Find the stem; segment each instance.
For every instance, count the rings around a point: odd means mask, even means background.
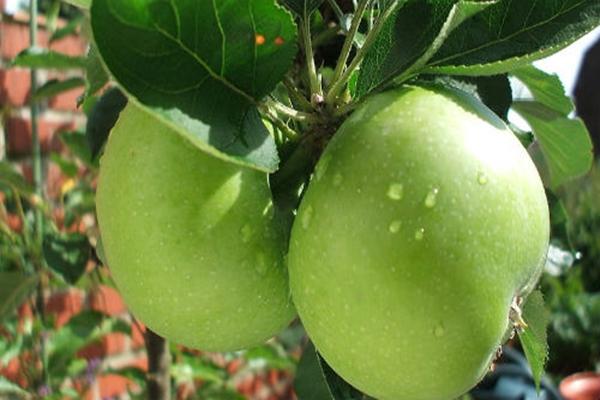
[[[341,21],[344,15],[343,11],[341,9],[337,3],[336,0],[327,0],[328,3],[334,12],[339,22],[340,21]]]
[[[332,80],[334,86],[344,71],[348,58],[353,47],[354,40],[364,13],[370,1],[371,0],[361,0],[357,7],[357,8],[353,17],[350,29],[346,37],[339,57],[337,63]]]
[[[261,107],[261,111],[264,111],[265,117],[269,119],[288,139],[294,141],[300,136],[296,132],[287,126],[286,123],[281,120],[270,108],[266,107]]]
[[[307,68],[311,91],[311,104],[315,99],[313,98],[318,97],[322,98],[323,95],[321,85],[317,74],[313,51],[312,41],[310,29],[310,18],[302,18],[301,33],[303,37]]]
[[[315,35],[313,42],[313,47],[318,47],[323,44],[328,42],[342,32],[340,25],[333,23],[328,28],[321,32]]]
[[[327,95],[326,102],[329,104],[334,104],[337,97],[342,90],[354,71],[358,66],[372,46],[383,26],[396,8],[398,1],[397,0],[392,4],[386,10],[378,19],[375,25],[371,31],[369,31],[364,44],[358,51],[355,57],[339,79],[332,81],[334,82]]]
[[[314,114],[298,111],[283,104],[272,98],[267,98],[264,103],[266,107],[270,107],[279,114],[284,116],[295,120],[301,122],[314,122],[316,119]]]
[[[171,357],[167,341],[163,338],[152,331],[147,327],[144,336],[148,359],[147,388],[148,400],[169,400],[171,391],[170,373]]]
[[[285,76],[283,82],[283,83],[286,88],[291,99],[295,103],[305,111],[311,111],[313,108],[309,101],[305,97],[299,90],[289,76]]]

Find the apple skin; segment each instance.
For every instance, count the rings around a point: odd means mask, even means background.
[[[174,342],[195,348],[213,351],[237,350],[260,344],[284,328],[296,314],[289,295],[287,272],[283,259],[286,244],[284,228],[275,217],[266,174],[220,160],[194,147],[178,134],[152,116],[149,111],[129,102],[112,131],[102,158],[97,194],[97,214],[104,248],[112,275],[127,304],[135,316],[157,333]]]
[[[337,373],[357,388],[376,398],[394,400],[452,400],[474,386],[485,374],[508,327],[510,306],[514,296],[528,294],[539,275],[547,249],[549,230],[548,206],[542,182],[526,151],[501,120],[475,99],[462,93],[435,87],[409,87],[375,95],[346,120],[325,150],[301,204],[292,229],[289,256],[290,289],[301,320],[320,353]]]

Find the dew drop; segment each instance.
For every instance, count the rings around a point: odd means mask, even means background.
[[[393,234],[394,234],[398,233],[401,227],[401,221],[399,220],[394,220],[396,221],[392,221],[389,226],[389,232]]]
[[[416,231],[414,236],[417,241],[419,241],[423,239],[424,237],[425,229],[423,228],[421,228]]]
[[[333,185],[336,186],[340,186],[343,180],[343,176],[339,173],[336,173],[334,176],[333,181]]]
[[[402,184],[398,183],[391,183],[389,187],[387,193],[388,198],[395,201],[401,200],[403,196],[404,189]]]
[[[477,179],[479,184],[481,185],[485,185],[488,183],[488,179],[486,175],[484,173],[480,172]]]
[[[435,207],[437,200],[437,196],[439,192],[439,188],[433,188],[427,195],[424,203],[427,208],[431,208]]]
[[[313,208],[309,205],[304,211],[301,218],[302,227],[305,229],[308,229],[310,225],[312,219],[313,213]]]
[[[267,265],[265,257],[265,254],[262,252],[258,252],[256,258],[256,266],[255,268],[257,273],[262,276],[266,274],[267,270]]]
[[[441,324],[437,324],[439,325],[436,325],[433,331],[433,332],[436,337],[440,337],[444,336],[445,332],[445,329],[443,325]]]
[[[241,235],[243,243],[247,243],[251,240],[252,234],[252,228],[249,224],[245,224],[240,230]]]

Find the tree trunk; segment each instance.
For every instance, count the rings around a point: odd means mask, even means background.
[[[166,340],[146,327],[145,336],[145,342],[148,360],[147,388],[148,400],[169,400],[171,392],[170,383],[170,373],[171,357],[168,344]]]

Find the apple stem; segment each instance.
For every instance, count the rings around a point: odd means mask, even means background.
[[[363,46],[359,49],[348,67],[344,70],[345,65],[347,58],[341,62],[344,49],[336,67],[336,72],[340,69],[340,75],[335,74],[330,88],[326,97],[326,103],[331,106],[336,104],[340,93],[344,89],[352,74],[358,67],[376,40],[380,31],[385,23],[396,9],[399,0],[395,0],[391,5],[387,7],[383,14],[379,16],[374,26],[368,33]],[[350,43],[354,42],[354,38],[356,31],[350,33],[346,39],[351,38]]]

